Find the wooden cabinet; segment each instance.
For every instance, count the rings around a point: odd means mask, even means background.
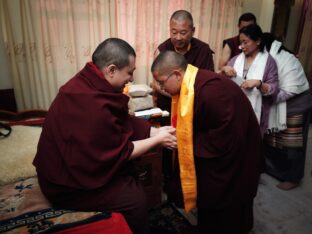
[[[147,153],[141,157],[135,162],[136,168],[137,173],[143,185],[145,190],[148,203],[148,208],[151,208],[161,204],[162,196],[162,147],[157,147],[152,149]],[[159,117],[149,118],[149,122],[155,127],[159,127],[160,123],[163,118]]]
[[[162,190],[162,158],[161,147],[156,147],[158,148],[153,149],[149,152],[136,161],[136,168],[139,179],[143,184],[147,199],[148,203],[148,208],[151,208],[161,204]]]

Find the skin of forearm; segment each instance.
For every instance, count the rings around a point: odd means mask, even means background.
[[[129,159],[130,160],[134,159],[141,156],[145,153],[149,151],[152,148],[156,146],[161,142],[158,136],[152,136],[154,137],[147,138],[143,140],[133,141],[134,147],[133,151]]]
[[[158,128],[152,127],[150,129],[150,137],[156,136],[159,130]]]

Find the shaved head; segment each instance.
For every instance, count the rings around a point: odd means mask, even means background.
[[[125,41],[121,39],[117,38],[108,38],[100,44],[98,46],[94,52],[92,56],[92,60],[95,65],[100,69],[111,64],[115,65],[120,69],[124,68],[125,66],[129,65],[129,56],[137,57],[136,56],[136,54],[133,48]]]
[[[177,21],[181,20],[188,21],[190,23],[190,27],[193,28],[193,18],[190,12],[183,10],[177,10],[179,11],[175,11],[172,15],[170,19],[170,21],[173,20],[177,20]]]
[[[170,72],[175,69],[181,69],[185,71],[187,67],[187,62],[183,55],[173,51],[164,51],[159,54],[154,61],[151,68],[151,72],[153,73],[156,71],[162,74],[166,74],[166,73]]]

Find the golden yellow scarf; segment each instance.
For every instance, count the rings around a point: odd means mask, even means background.
[[[194,159],[193,148],[193,120],[194,98],[194,87],[195,79],[199,68],[193,66],[189,64],[184,75],[183,80],[181,86],[180,95],[172,96],[172,103],[171,110],[172,116],[171,123],[176,129],[178,148],[178,156],[179,162],[181,183],[184,201],[184,206],[186,211],[189,212],[191,209],[196,207],[197,192],[196,179],[196,175]]]

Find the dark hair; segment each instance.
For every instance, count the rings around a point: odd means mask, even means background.
[[[104,41],[100,44],[98,46],[95,50],[92,56],[92,60],[95,65],[100,69],[106,66],[113,64],[117,66],[119,70],[120,69],[124,68],[125,66],[129,65],[129,56],[131,55],[135,57],[136,57],[136,55],[134,49],[125,41],[121,39],[117,38],[109,38]]]
[[[268,52],[270,51],[271,47],[272,44],[274,40],[276,40],[275,36],[271,33],[266,32],[264,33],[263,34],[263,42],[265,47]],[[294,53],[282,45],[279,49],[277,53],[280,53],[281,50],[284,50],[292,54]]]
[[[273,34],[266,32],[267,33],[263,33],[263,40],[265,47],[267,51],[270,51],[271,47],[272,44],[275,39],[275,36],[274,38]]]
[[[189,12],[185,10],[177,10],[179,11],[175,11],[172,15],[170,19],[170,21],[174,19],[177,20],[186,20],[190,22],[190,26],[193,28],[194,27],[193,24],[193,18],[190,12]]]
[[[245,13],[240,16],[238,23],[239,25],[241,22],[242,21],[254,21],[254,24],[258,23],[256,22],[256,18],[255,15],[249,12],[247,13]]]
[[[239,33],[242,34],[242,33],[244,34],[252,40],[255,41],[260,40],[259,49],[262,53],[264,49],[264,43],[262,38],[263,34],[261,29],[259,25],[253,24],[252,24],[240,29]]]
[[[159,54],[154,61],[151,67],[151,71],[152,73],[156,71],[161,71],[162,73],[163,74],[171,72],[173,69],[177,69],[179,68],[185,71],[187,67],[188,64],[184,56],[174,51],[172,51],[166,50],[168,51],[164,51]]]

